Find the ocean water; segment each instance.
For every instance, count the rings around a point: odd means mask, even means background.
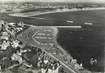
[[[83,31],[85,30],[80,30],[76,31],[78,30],[63,29],[59,29],[58,39],[57,37],[57,39],[59,44],[67,51],[68,51],[69,54],[71,54],[71,57],[72,55],[75,60],[76,58],[79,64],[82,63],[85,68],[90,70],[93,71],[103,71],[104,67],[104,44],[105,40],[104,39],[104,34],[103,36],[104,32],[102,30],[98,31],[98,30],[96,31],[95,29],[90,31],[89,30],[85,31],[87,30]],[[91,65],[90,60],[92,58],[98,59],[97,60],[97,64]]]

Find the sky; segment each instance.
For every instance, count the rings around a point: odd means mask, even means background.
[[[19,2],[26,1],[39,2],[84,2],[97,3],[105,3],[105,0],[0,0],[0,2],[9,2],[7,1],[11,2],[9,1]]]

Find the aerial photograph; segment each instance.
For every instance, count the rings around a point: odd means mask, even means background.
[[[0,0],[0,73],[105,73],[105,0]]]

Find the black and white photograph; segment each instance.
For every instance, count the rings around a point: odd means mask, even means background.
[[[105,0],[0,0],[0,73],[105,73]]]

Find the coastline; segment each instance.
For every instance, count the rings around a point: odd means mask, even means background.
[[[33,12],[21,13],[17,13],[7,14],[10,16],[23,17],[28,17],[42,15],[47,14],[60,13],[64,12],[68,12],[81,11],[86,11],[99,10],[105,10],[105,8],[103,7],[99,7],[101,8],[90,8],[76,9],[77,8],[69,9],[61,9],[63,10],[59,9],[53,11],[43,12],[37,11],[36,13],[35,11]]]

